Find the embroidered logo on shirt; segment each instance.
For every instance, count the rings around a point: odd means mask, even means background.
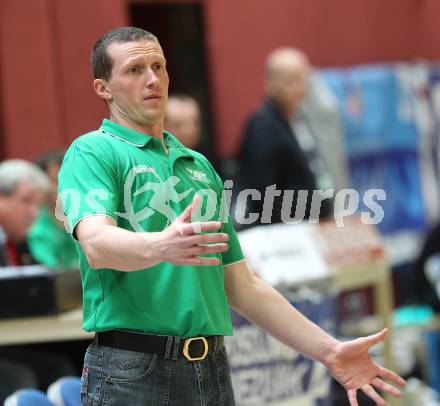
[[[188,168],[185,168],[189,174],[191,179],[198,181],[204,182],[205,183],[209,183],[206,173],[205,173],[201,171]]]

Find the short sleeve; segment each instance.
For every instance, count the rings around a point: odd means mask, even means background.
[[[105,215],[110,217],[117,221],[117,190],[116,171],[114,166],[103,155],[105,154],[93,150],[92,146],[77,146],[73,145],[66,155],[58,176],[59,186],[58,185],[59,199],[63,208],[64,213],[67,219],[68,231],[74,235],[74,230],[79,221],[89,216],[96,215]]]
[[[222,261],[224,266],[243,260],[244,258],[240,244],[230,216],[228,214],[228,220],[223,226],[221,231],[229,235],[229,248],[227,252],[222,253]]]
[[[220,208],[219,215],[219,219],[223,224],[221,230],[221,232],[229,235],[229,242],[228,240],[229,250],[221,254],[222,260],[224,266],[243,260],[244,256],[240,244],[239,240],[231,219],[228,206],[226,202],[225,194],[223,192],[224,189],[222,180],[209,163],[210,170],[214,175],[216,187],[219,195],[219,204]]]

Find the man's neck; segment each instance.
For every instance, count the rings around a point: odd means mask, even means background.
[[[110,120],[125,127],[129,128],[141,133],[147,134],[158,139],[163,140],[163,128],[164,130],[163,120],[156,123],[152,124],[147,123],[142,125],[134,122],[114,112],[110,113]]]
[[[295,112],[291,112],[291,111],[284,108],[280,103],[275,100],[271,98],[268,98],[270,104],[277,112],[282,119],[287,122],[290,122],[293,116],[294,117],[295,116]]]
[[[294,119],[298,112],[298,105],[292,106],[294,105],[288,105],[290,106],[283,105],[285,106],[280,106],[280,110],[282,114],[287,121],[292,121],[290,120]]]

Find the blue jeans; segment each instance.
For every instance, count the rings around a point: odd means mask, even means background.
[[[168,350],[168,354],[162,355],[121,350],[99,345],[93,343],[87,348],[82,376],[81,399],[83,406],[194,406],[235,406],[230,374],[230,369],[226,351],[224,345],[219,351],[210,353],[204,360],[191,362],[177,353],[178,343]]]

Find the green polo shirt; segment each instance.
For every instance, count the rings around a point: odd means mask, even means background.
[[[38,216],[31,229],[28,236],[28,243],[32,256],[39,262],[53,268],[78,268],[78,254],[76,248],[76,244],[72,239],[65,231],[64,227],[51,214],[48,207],[46,206],[41,208]]]
[[[81,219],[93,215],[107,215],[114,219],[119,227],[132,231],[160,232],[166,228],[191,202],[196,191],[203,199],[198,219],[223,221],[222,231],[230,235],[229,250],[221,254],[210,254],[220,257],[220,266],[178,266],[164,262],[152,267],[131,272],[122,272],[110,269],[91,269],[79,244],[80,268],[83,284],[83,320],[85,331],[103,331],[113,329],[128,329],[163,335],[187,337],[202,335],[232,335],[232,328],[227,299],[225,294],[223,266],[242,260],[243,255],[236,235],[224,204],[223,185],[220,179],[204,156],[183,146],[175,137],[165,131],[164,138],[168,151],[167,155],[159,140],[104,119],[100,129],[82,136],[75,140],[67,152],[59,174],[59,191],[71,233]]]

